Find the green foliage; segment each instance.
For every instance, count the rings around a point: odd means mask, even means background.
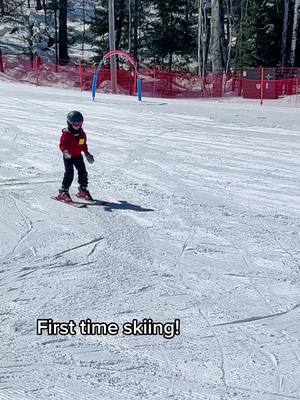
[[[185,0],[153,0],[154,11],[156,18],[151,27],[149,34],[149,56],[152,60],[161,65],[167,64],[170,70],[174,64],[180,63],[180,60],[190,58],[193,54],[196,47],[196,36],[193,30],[193,25],[195,18],[193,15],[194,10],[191,3]]]
[[[127,50],[129,46],[129,34],[131,42],[131,51],[132,55],[136,54],[143,57],[143,61],[161,63],[167,63],[171,69],[174,63],[179,65],[180,62],[190,60],[196,49],[196,35],[192,28],[195,21],[194,9],[188,0],[131,0],[131,29],[129,33],[129,15],[128,0],[115,0],[115,17],[116,39],[116,48]],[[108,18],[108,0],[102,0],[97,2],[96,15],[91,25],[91,30],[97,36],[94,42],[98,55],[97,60],[100,60],[105,52],[109,51]],[[135,41],[134,34],[135,24],[137,24],[137,37]]]
[[[130,41],[132,46],[133,38],[134,23],[138,23],[139,38],[139,42],[144,41],[144,33],[147,27],[146,14],[144,10],[146,9],[149,2],[149,0],[123,0],[115,0],[115,20],[116,42],[116,48],[118,49],[129,50]],[[96,15],[92,22],[91,27],[92,32],[97,36],[94,42],[94,47],[97,48],[98,57],[99,61],[109,49],[109,36],[108,13],[108,0],[98,0],[96,10]],[[136,46],[140,46],[142,44],[137,42]],[[130,53],[133,53],[132,47]],[[130,5],[130,11],[129,8],[129,3]]]
[[[241,23],[240,28],[241,32],[240,41],[238,44],[239,48],[237,50],[240,56],[238,60],[238,66],[275,66],[279,64],[281,56],[280,51],[282,30],[283,12],[283,8],[282,1],[274,0],[265,1],[263,0],[253,0],[249,2],[243,2],[241,13]]]
[[[125,50],[130,50],[131,54],[148,64],[155,64],[171,70],[188,68],[197,63],[198,18],[198,0],[115,0],[116,47]],[[222,18],[220,18],[220,44],[222,51],[224,63],[228,54],[230,55],[229,66],[234,67],[261,66],[275,66],[280,64],[281,60],[282,31],[284,14],[284,0],[220,0],[220,11]],[[96,16],[92,23],[92,31],[95,36],[94,45],[99,55],[98,60],[109,50],[108,20],[108,0],[97,0]],[[211,48],[210,31],[211,2],[202,0],[202,16],[206,18],[205,33],[208,58],[205,60],[206,66],[211,64],[212,52],[217,47]],[[292,21],[290,15],[286,48],[288,52],[290,46]],[[292,16],[293,8],[291,1],[290,13]],[[228,52],[229,40],[231,40],[231,47]],[[298,61],[300,57],[300,51],[298,47]]]
[[[98,56],[94,58],[96,61],[100,61],[105,53],[109,50],[109,39],[108,28],[109,30],[108,21],[108,5],[107,0],[98,1],[99,5],[97,7],[95,16],[92,20],[91,25],[91,30],[95,37],[94,42],[94,46],[97,50]]]

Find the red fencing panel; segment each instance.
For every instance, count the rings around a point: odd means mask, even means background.
[[[151,68],[142,65],[137,73],[142,80],[142,96],[168,98],[215,98],[239,96],[255,99],[276,99],[280,97],[298,94],[300,81],[300,68],[248,68],[233,72],[229,75],[215,76],[209,72],[203,77],[186,73],[170,72],[155,68]],[[0,79],[9,80],[45,86],[52,86],[64,88],[79,88],[83,90],[91,90],[93,76],[97,69],[96,66],[90,66],[82,60],[76,65],[58,65],[33,56],[33,61],[14,56],[3,55],[0,73]],[[129,69],[118,69],[117,73],[118,93],[129,95],[136,95],[136,86],[134,68]],[[97,91],[111,93],[110,70],[108,65],[100,70]]]

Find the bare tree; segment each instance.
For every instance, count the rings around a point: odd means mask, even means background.
[[[10,1],[0,0],[0,15],[3,16],[5,15],[6,16],[14,15],[19,9],[20,8],[22,13],[22,7],[26,2],[26,0],[22,0],[17,2],[12,0]]]
[[[34,57],[35,39],[36,32],[34,18],[30,15],[26,15],[22,14],[24,15],[19,15],[13,16],[13,20],[16,31],[17,36],[19,36],[22,40],[30,56],[30,60],[33,61]]]

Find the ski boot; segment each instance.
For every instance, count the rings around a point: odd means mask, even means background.
[[[77,189],[79,190],[77,196],[77,197],[90,202],[93,202],[94,200],[89,192],[86,187],[81,187],[81,186]]]
[[[59,189],[59,193],[57,197],[55,198],[58,200],[63,202],[68,203],[72,202],[72,200],[69,194],[68,190],[63,189]]]

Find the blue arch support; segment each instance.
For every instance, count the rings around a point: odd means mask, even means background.
[[[137,77],[137,86],[138,100],[141,101],[142,101],[142,79],[139,77]]]
[[[115,50],[109,52],[105,54],[103,58],[98,65],[95,72],[93,76],[92,85],[92,90],[91,88],[93,101],[95,101],[96,92],[97,88],[98,81],[100,78],[101,69],[106,60],[110,59],[113,56],[119,55],[127,59],[132,66],[134,67],[135,75],[135,92],[137,91],[138,96],[138,100],[141,101],[142,99],[142,87],[141,80],[138,76],[137,64],[136,62],[130,54],[124,51],[120,50]]]
[[[93,77],[92,84],[92,96],[94,102],[95,100],[96,91],[98,79],[98,73],[99,73],[101,72],[97,70],[94,75]]]

